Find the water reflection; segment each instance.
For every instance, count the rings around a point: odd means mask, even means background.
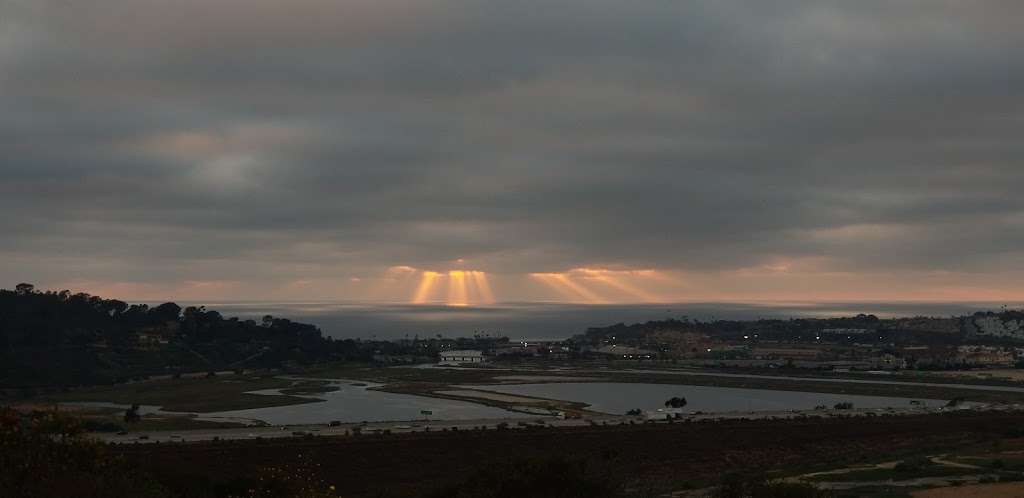
[[[841,402],[852,402],[855,408],[909,408],[917,406],[939,407],[944,405],[946,401],[918,399],[921,404],[910,405],[911,398],[852,395],[684,385],[623,383],[546,383],[542,384],[515,384],[467,386],[473,388],[511,394],[589,403],[591,410],[613,414],[622,414],[631,409],[651,410],[663,407],[665,401],[673,397],[681,396],[688,400],[686,411],[721,412],[809,410],[819,405],[830,407]]]
[[[337,420],[343,422],[382,421],[408,421],[427,418],[434,420],[461,420],[515,418],[525,418],[529,415],[466,402],[384,392],[370,389],[374,385],[353,385],[349,382],[336,382],[339,390],[310,396],[325,401],[296,405],[229,411],[204,414],[199,418],[207,420],[241,419],[258,420],[276,425],[297,424],[319,424]],[[279,390],[254,391],[254,394],[279,394]],[[430,411],[428,416],[422,411]]]

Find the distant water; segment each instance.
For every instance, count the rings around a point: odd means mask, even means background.
[[[238,419],[254,419],[277,425],[326,423],[335,420],[343,422],[380,421],[408,421],[427,418],[438,420],[468,420],[483,419],[528,418],[532,416],[468,402],[393,393],[366,389],[365,385],[356,386],[343,382],[335,384],[340,390],[317,394],[306,397],[322,399],[322,402],[201,414],[203,420]],[[280,394],[280,390],[253,391],[257,394]],[[424,416],[424,411],[431,412]]]
[[[720,412],[809,410],[819,405],[830,407],[842,402],[852,402],[855,408],[911,408],[910,398],[835,394],[684,385],[605,383],[548,383],[544,384],[494,385],[469,386],[475,388],[510,394],[574,401],[585,403],[594,411],[613,414],[623,414],[630,409],[652,410],[662,407],[664,402],[672,397],[681,396],[688,400],[686,411]],[[940,407],[946,404],[943,400],[916,399],[918,406]]]
[[[703,320],[726,319],[748,320],[762,318],[781,318],[851,316],[859,313],[874,314],[880,317],[909,316],[947,317],[988,310],[999,310],[1003,304],[1018,308],[1022,303],[931,303],[911,302],[883,303],[860,302],[852,303],[701,303],[638,305],[588,305],[541,303],[515,303],[484,307],[454,307],[438,305],[379,304],[323,302],[296,303],[235,302],[231,303],[203,303],[210,309],[218,310],[226,316],[257,318],[267,314],[315,324],[327,335],[337,338],[392,339],[415,336],[428,337],[439,334],[451,337],[472,335],[477,332],[508,336],[514,339],[564,339],[593,327],[683,317]]]

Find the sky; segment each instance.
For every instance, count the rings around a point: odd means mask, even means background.
[[[593,304],[784,300],[1010,301],[1024,299],[1024,56],[1024,3],[1017,0],[798,1],[414,0],[0,0],[0,288],[24,282],[130,300],[326,300],[468,306],[529,301]]]

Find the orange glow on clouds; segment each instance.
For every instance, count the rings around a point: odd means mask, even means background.
[[[485,272],[479,271],[470,271],[469,273],[471,277],[471,284],[478,302],[485,304],[492,304],[496,303],[495,297]]]
[[[702,301],[743,302],[892,301],[963,301],[1024,302],[1019,284],[1021,273],[978,274],[950,272],[858,272],[838,270],[830,261],[819,258],[775,257],[750,267],[710,272],[691,272],[667,269],[610,269],[602,267],[576,267],[554,272],[492,274],[484,271],[455,268],[434,271],[408,266],[383,267],[377,275],[345,273],[296,275],[293,279],[269,282],[256,286],[246,282],[223,279],[184,279],[178,282],[154,283],[84,280],[37,282],[38,288],[84,291],[97,295],[129,301],[188,301],[217,302],[222,299],[295,300],[339,300],[460,306],[486,306],[504,302],[555,302],[593,304],[669,303]]]
[[[441,277],[441,274],[431,271],[424,271],[422,274],[421,279],[412,299],[412,303],[417,304],[423,304],[427,303],[433,290],[436,285],[436,281]]]
[[[612,270],[600,268],[576,268],[564,272],[532,273],[531,277],[541,282],[554,291],[562,300],[592,304],[598,304],[616,302],[639,302],[650,303],[665,302],[669,300],[650,289],[673,280],[656,270]]]
[[[412,296],[410,302],[414,304],[443,303],[452,306],[487,305],[494,304],[496,300],[486,272],[474,270],[451,270],[444,273],[424,270],[420,274],[420,280]]]
[[[662,299],[639,287],[630,283],[623,278],[602,273],[588,277],[623,292],[633,298],[645,302],[661,302]]]
[[[466,283],[466,273],[463,271],[457,271],[453,270],[448,272],[448,295],[447,304],[451,306],[468,306],[468,291]]]
[[[607,302],[602,297],[570,279],[569,276],[563,273],[535,273],[530,276],[541,281],[555,291],[563,299],[570,302],[582,302],[590,304],[598,304]]]

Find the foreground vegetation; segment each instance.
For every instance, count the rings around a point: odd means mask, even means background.
[[[594,496],[643,497],[688,490],[701,497],[713,493],[722,476],[731,475],[730,482],[744,483],[736,489],[757,489],[757,495],[719,495],[726,496],[861,496],[840,493],[817,493],[817,481],[791,482],[786,477],[872,462],[948,453],[967,448],[990,448],[995,442],[1016,443],[1017,435],[1008,429],[1024,421],[1024,413],[964,413],[931,416],[788,420],[743,420],[662,424],[633,424],[584,427],[441,431],[425,433],[336,437],[313,436],[283,440],[227,441],[191,444],[132,445],[117,447],[131,460],[144,462],[144,469],[181,496],[223,497],[237,492],[264,469],[303,459],[316,463],[315,473],[320,482],[335,488],[339,495],[354,498],[449,496],[581,496],[551,483],[556,475],[575,483],[573,489],[590,489]],[[525,488],[536,492],[518,495]]]
[[[15,498],[62,496],[90,497],[315,498],[323,497],[464,498],[507,498],[527,496],[545,498],[640,498],[675,492],[681,496],[719,498],[810,498],[866,496],[908,496],[911,491],[948,481],[905,487],[887,485],[887,481],[914,478],[961,479],[964,483],[1019,480],[1024,468],[1020,455],[1024,441],[1014,428],[1024,422],[1024,413],[1000,413],[834,420],[744,421],[608,426],[561,429],[540,428],[338,437],[311,437],[277,440],[106,446],[82,437],[80,422],[59,412],[18,413],[4,409],[0,414],[0,496]],[[828,490],[835,481],[865,480],[859,488]],[[821,471],[849,465],[847,471]],[[897,464],[869,464],[897,459]]]
[[[72,496],[84,498],[159,498],[175,496],[146,473],[140,470],[127,458],[106,446],[81,437],[83,429],[79,421],[58,412],[38,412],[26,416],[13,411],[0,409],[0,496],[15,498],[47,498],[61,496]]]

